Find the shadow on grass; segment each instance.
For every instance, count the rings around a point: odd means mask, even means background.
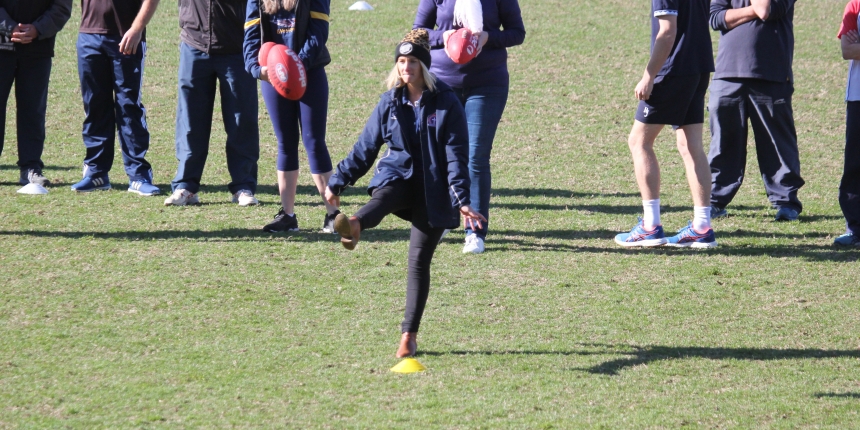
[[[817,398],[847,398],[860,399],[860,393],[856,392],[835,393],[831,392],[822,392],[818,393],[815,393],[813,396]]]
[[[607,197],[640,197],[639,193],[609,193],[578,191],[574,191],[559,189],[533,188],[492,188],[492,196],[505,197],[542,197],[565,198]]]
[[[765,256],[776,258],[799,258],[811,261],[856,262],[860,257],[860,249],[838,249],[828,245],[809,244],[720,246],[712,249],[702,250],[663,247],[649,248],[624,248],[614,244],[613,239],[618,232],[605,229],[593,230],[548,230],[527,232],[511,230],[495,230],[486,243],[488,253],[507,252],[565,252],[602,254],[686,256],[726,256],[730,257]],[[0,236],[11,236],[53,238],[83,238],[127,240],[172,240],[249,241],[281,240],[287,237],[299,241],[331,241],[335,235],[322,233],[315,227],[320,219],[300,221],[302,226],[314,226],[295,233],[265,233],[260,230],[267,219],[262,219],[254,226],[247,228],[232,228],[217,230],[178,230],[84,231],[42,231],[38,230],[12,231],[0,230]],[[403,242],[409,241],[410,230],[406,228],[367,230],[362,236],[364,244]],[[736,232],[721,233],[718,239],[736,237],[759,237],[757,233],[740,230]],[[762,233],[761,237],[800,239],[805,236],[792,233]],[[451,232],[442,243],[459,245],[462,238],[462,232]],[[573,241],[596,239],[601,241],[598,246],[577,244]]]
[[[44,172],[59,171],[82,171],[82,164],[74,166],[46,166],[43,170]],[[15,164],[0,164],[0,170],[11,170],[20,171],[20,168]]]
[[[582,350],[543,351],[533,350],[481,351],[455,350],[447,352],[429,351],[420,351],[419,355],[435,356],[454,355],[533,355],[576,356],[622,355],[627,357],[610,360],[587,368],[571,368],[567,370],[585,371],[589,373],[615,376],[626,369],[641,365],[648,365],[657,361],[691,359],[766,361],[781,360],[844,358],[860,358],[860,350],[793,349],[755,348],[731,348],[650,346],[642,347],[638,346],[603,344],[581,344]],[[815,397],[839,397],[860,398],[860,393],[818,393]]]
[[[570,370],[579,370],[594,374],[617,375],[625,369],[637,366],[650,364],[657,361],[687,359],[734,360],[766,361],[777,360],[843,358],[860,358],[860,350],[791,349],[757,348],[724,348],[652,346],[643,347],[622,345],[586,344],[585,347],[593,347],[602,348],[605,354],[624,355],[628,357],[611,360],[588,368],[575,368]]]

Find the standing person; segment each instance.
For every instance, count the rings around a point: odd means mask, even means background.
[[[710,90],[709,108],[712,137],[709,158],[712,179],[711,194],[712,216],[716,218],[727,215],[725,208],[732,200],[740,187],[745,174],[748,122],[752,123],[759,167],[770,204],[777,209],[775,221],[795,221],[803,209],[796,192],[805,184],[800,175],[800,163],[791,100],[793,89],[792,65],[794,44],[793,27],[794,0],[713,0],[710,7],[710,26],[721,33],[714,77]]]
[[[643,201],[644,218],[630,232],[617,235],[614,242],[626,247],[646,247],[664,245],[700,248],[716,247],[717,243],[711,225],[708,197],[708,165],[702,142],[704,114],[704,97],[708,87],[710,75],[714,68],[708,20],[708,0],[652,0],[652,21],[651,56],[642,78],[635,88],[634,93],[639,102],[633,127],[628,142],[633,157],[636,179]],[[694,206],[694,219],[674,237],[666,238],[660,221],[660,173],[653,142],[665,125],[671,125],[675,131],[678,149],[684,162],[687,180],[691,190]]]
[[[846,220],[846,233],[834,239],[834,245],[860,247],[860,34],[858,34],[858,21],[860,14],[860,0],[850,0],[845,9],[841,26],[837,36],[840,40],[842,56],[845,60],[850,60],[846,94],[847,111],[846,116],[846,139],[843,174],[839,188],[839,203]]]
[[[362,231],[377,226],[384,217],[392,213],[412,223],[408,260],[406,305],[400,344],[396,357],[414,356],[417,349],[417,334],[429,293],[431,261],[437,245],[445,229],[457,228],[461,213],[470,227],[479,228],[484,217],[470,207],[470,182],[465,170],[467,162],[467,125],[463,108],[451,88],[430,74],[431,58],[427,31],[413,30],[397,45],[394,53],[395,65],[387,80],[388,92],[384,93],[351,152],[338,166],[326,189],[326,199],[333,205],[339,205],[341,193],[369,171],[383,146],[389,148],[378,162],[369,187],[370,201],[350,217],[340,213],[336,218],[335,227],[346,249],[355,249]]]
[[[175,141],[178,169],[172,184],[173,193],[163,204],[180,206],[199,203],[198,191],[208,153],[217,81],[220,88],[222,116],[226,133],[226,157],[231,180],[228,188],[233,195],[232,201],[240,206],[256,205],[257,167],[259,152],[258,106],[256,80],[244,70],[243,47],[244,35],[242,30],[246,9],[246,1],[226,0],[179,0],[179,16],[181,32],[179,75],[179,92],[177,108]]]
[[[43,174],[44,164],[41,159],[45,141],[45,124],[49,78],[54,54],[55,36],[65,25],[71,14],[72,0],[0,0],[0,99],[5,107],[0,114],[0,154],[4,145],[6,118],[6,107],[13,83],[15,87],[16,99],[18,165],[20,172],[19,181],[23,186],[32,183],[46,186],[51,183]]]
[[[473,3],[478,2],[482,11],[483,31],[478,33],[480,49],[479,55],[466,64],[455,64],[444,51],[448,35],[462,25],[463,17],[455,16],[455,4],[466,0],[420,0],[413,28],[423,28],[429,31],[433,65],[431,72],[441,81],[452,87],[465,109],[469,136],[469,174],[471,182],[471,194],[474,198],[474,208],[488,220],[491,190],[490,158],[494,137],[508,98],[509,76],[507,65],[507,48],[522,44],[526,35],[518,0],[467,0]],[[475,230],[467,225],[464,252],[478,254],[484,252],[488,226],[487,221]]]
[[[145,28],[155,12],[160,0],[82,0],[82,17],[77,44],[78,68],[85,114],[82,136],[86,148],[83,179],[71,187],[73,191],[84,192],[111,189],[111,184],[108,175],[113,163],[115,134],[119,135],[124,167],[129,179],[128,191],[147,196],[158,195],[161,190],[152,184],[153,176],[151,165],[144,159],[150,143],[145,107],[142,103],[142,87],[146,49]]]
[[[282,206],[272,221],[262,228],[267,232],[299,231],[299,226],[294,211],[299,169],[298,151],[299,133],[306,150],[313,180],[324,202],[327,212],[323,222],[323,231],[333,233],[334,218],[339,213],[338,208],[325,201],[324,195],[326,184],[333,172],[330,156],[325,142],[329,88],[325,66],[332,61],[326,46],[329,33],[330,0],[248,0],[245,25],[244,44],[245,69],[255,78],[261,80],[261,90],[278,142],[277,175],[279,192]],[[307,76],[307,87],[304,95],[298,102],[281,97],[268,81],[267,67],[258,65],[258,56],[262,43],[271,41],[289,47],[299,56],[305,68]]]

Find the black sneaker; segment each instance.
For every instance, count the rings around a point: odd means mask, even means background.
[[[326,214],[324,220],[322,230],[323,233],[337,234],[334,227],[334,221],[337,215],[341,213],[338,209],[334,213],[330,214]]]
[[[282,207],[272,221],[263,227],[263,231],[266,232],[272,233],[288,231],[299,231],[296,215],[287,216]]]
[[[33,183],[37,184],[43,187],[50,185],[50,181],[42,175],[42,170],[37,168],[33,168],[29,169],[20,171],[20,177],[19,182],[21,185],[25,185]]]

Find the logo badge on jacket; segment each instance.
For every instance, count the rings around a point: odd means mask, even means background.
[[[428,128],[429,127],[436,127],[437,121],[437,117],[435,113],[434,113],[430,115],[429,114],[427,121]]]

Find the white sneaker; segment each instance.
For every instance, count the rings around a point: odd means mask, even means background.
[[[238,205],[243,207],[248,206],[260,204],[251,191],[246,189],[237,191],[239,192],[233,194],[232,201],[234,203],[238,203]]]
[[[462,252],[465,254],[471,253],[474,254],[479,254],[483,253],[485,249],[484,240],[479,237],[476,234],[472,233],[467,235],[465,241],[465,245]]]
[[[164,204],[166,206],[174,206],[195,205],[199,204],[199,199],[197,193],[192,193],[184,189],[178,189],[173,192],[173,194],[165,199]]]

